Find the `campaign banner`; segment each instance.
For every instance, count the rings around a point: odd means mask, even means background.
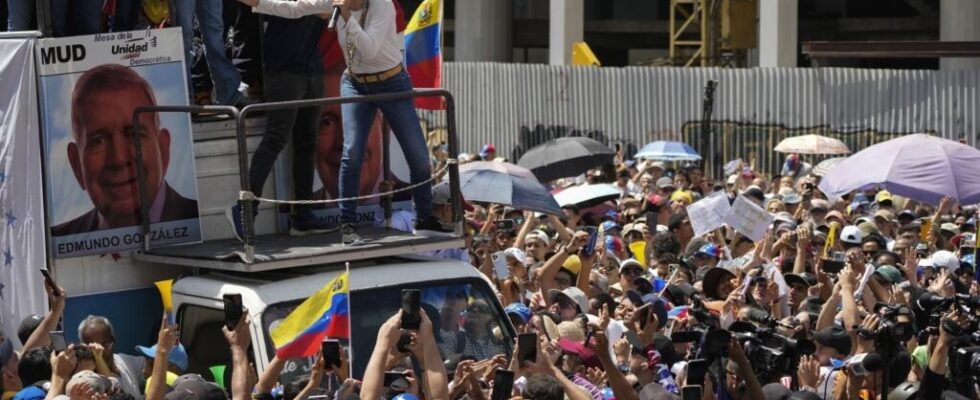
[[[154,246],[201,241],[197,188],[190,116],[185,113],[141,114],[138,130],[132,126],[133,112],[137,107],[155,105],[188,105],[188,97],[180,28],[169,28],[39,40],[36,51],[42,122],[46,155],[49,223],[52,256],[59,258],[111,253],[141,248],[143,240],[151,240]],[[140,164],[144,172],[151,230],[148,239],[141,234],[141,211],[136,169]],[[133,133],[138,133],[142,146],[142,160],[136,160]]]
[[[321,107],[314,150],[313,200],[329,200],[339,198],[340,162],[343,152],[344,133],[341,107],[338,103]],[[379,193],[380,184],[384,179],[382,121],[381,112],[377,113],[366,143],[358,181],[358,196],[375,195]],[[322,63],[324,67],[323,84],[323,97],[331,98],[340,96],[341,79],[346,68],[341,46],[334,31],[324,30],[318,44]],[[407,186],[410,181],[408,164],[398,141],[392,133],[389,148],[392,179],[396,189]],[[293,195],[291,174],[292,158],[291,152],[282,152],[277,162],[276,187],[278,198],[291,199]],[[383,222],[384,215],[379,196],[358,201],[356,223],[362,226],[379,225]],[[312,213],[320,226],[328,229],[339,228],[340,211],[337,201],[315,206]],[[392,212],[403,211],[414,214],[410,191],[402,191],[393,195]],[[289,231],[289,206],[278,207],[280,213],[279,228],[282,232]],[[412,225],[410,220],[402,224],[393,223],[394,226]]]
[[[40,130],[38,124],[37,93],[34,64],[34,47],[37,41],[29,32],[18,38],[14,32],[0,39],[0,101],[0,264],[0,320],[4,321],[0,329],[7,329],[1,333],[7,338],[17,338],[16,331],[18,322],[31,314],[43,314],[48,308],[45,303],[47,298],[38,268],[46,268],[44,207],[42,186],[37,183],[42,181]]]

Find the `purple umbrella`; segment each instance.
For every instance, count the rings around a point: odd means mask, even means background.
[[[863,186],[871,184],[879,184],[892,193],[912,199],[937,204],[942,197],[949,196],[964,204],[980,203],[980,150],[960,143],[925,134],[912,134],[871,146],[843,160],[823,178],[819,186],[820,190],[832,197],[839,197]]]

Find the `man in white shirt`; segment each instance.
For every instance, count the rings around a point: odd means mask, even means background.
[[[412,91],[411,81],[403,66],[402,43],[396,31],[395,10],[392,0],[239,0],[254,7],[256,12],[290,18],[316,14],[329,15],[336,6],[340,13],[336,28],[348,68],[341,81],[341,95],[345,97]],[[348,103],[342,105],[344,132],[343,154],[341,159],[339,197],[350,198],[358,196],[360,169],[372,123],[378,110],[383,112],[406,156],[412,183],[418,183],[429,179],[431,173],[426,142],[414,106],[414,100],[410,99],[365,103]],[[412,192],[418,218],[415,223],[415,233],[444,234],[450,232],[432,213],[431,183],[415,187]],[[346,245],[357,245],[362,243],[355,226],[357,202],[350,200],[340,202],[342,243]]]

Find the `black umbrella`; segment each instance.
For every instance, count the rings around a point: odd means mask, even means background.
[[[532,171],[540,181],[547,182],[561,178],[576,176],[587,171],[592,168],[612,163],[615,156],[615,151],[600,142],[584,137],[567,137],[549,141],[533,148],[523,155],[517,164]]]

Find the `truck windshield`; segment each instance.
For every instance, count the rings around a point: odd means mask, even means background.
[[[354,377],[361,378],[375,344],[380,326],[400,308],[401,289],[420,289],[422,293],[422,309],[433,322],[436,339],[443,358],[484,360],[499,354],[511,354],[513,333],[494,295],[485,282],[477,279],[463,279],[447,282],[418,283],[355,291],[351,295],[351,341],[340,340],[346,346],[350,346],[351,361]],[[302,300],[271,304],[262,315],[266,338],[271,338],[269,331],[284,319]],[[288,382],[297,376],[309,372],[310,360],[294,360],[286,364],[280,382]],[[270,354],[275,354],[275,347],[268,339],[266,345]]]

